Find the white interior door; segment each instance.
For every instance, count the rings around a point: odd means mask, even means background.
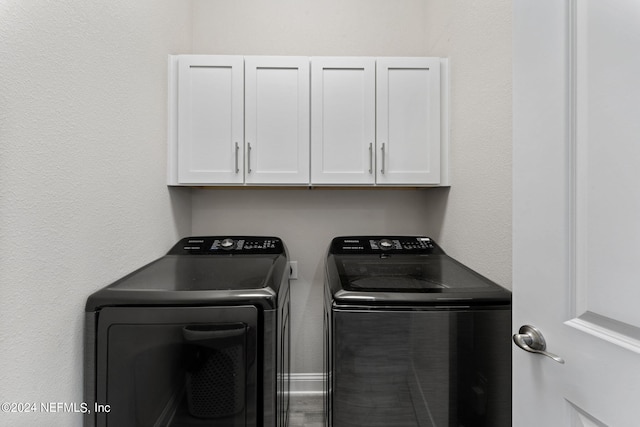
[[[595,0],[514,0],[514,165],[513,246],[514,334],[524,324],[535,326],[545,335],[547,350],[565,359],[564,365],[542,355],[525,352],[514,345],[513,361],[514,385],[514,427],[563,426],[639,426],[637,407],[640,402],[640,287],[636,268],[640,263],[640,5],[636,0],[599,1]]]

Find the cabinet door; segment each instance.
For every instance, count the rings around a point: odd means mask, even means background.
[[[179,58],[178,67],[178,183],[183,184],[243,183],[242,155],[243,141],[243,56],[212,56],[186,55]]]
[[[377,66],[377,184],[438,184],[440,180],[440,58],[378,58]]]
[[[311,164],[312,184],[373,184],[375,180],[375,58],[324,58],[312,58],[311,117]]]
[[[250,184],[309,184],[309,63],[307,57],[245,57],[245,122],[246,166],[245,183]]]

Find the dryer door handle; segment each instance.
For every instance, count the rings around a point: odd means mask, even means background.
[[[182,331],[184,340],[191,342],[225,340],[229,339],[238,338],[246,334],[246,324],[239,322],[234,323],[204,324],[198,324],[185,326]]]

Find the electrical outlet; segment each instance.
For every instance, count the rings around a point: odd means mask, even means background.
[[[297,261],[291,261],[289,262],[290,272],[290,279],[293,280],[298,279],[298,266]]]

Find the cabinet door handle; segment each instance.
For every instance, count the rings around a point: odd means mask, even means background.
[[[385,143],[382,143],[381,150],[382,159],[381,164],[381,174],[384,174],[385,172]]]
[[[248,173],[250,173],[252,172],[251,165],[251,152],[252,148],[250,143],[248,141],[247,146],[248,146],[247,161],[247,165]]]
[[[370,159],[369,164],[369,173],[372,174],[373,172],[373,145],[371,142],[369,145],[369,155]]]
[[[235,172],[236,174],[239,173],[239,146],[238,142],[235,142]]]

